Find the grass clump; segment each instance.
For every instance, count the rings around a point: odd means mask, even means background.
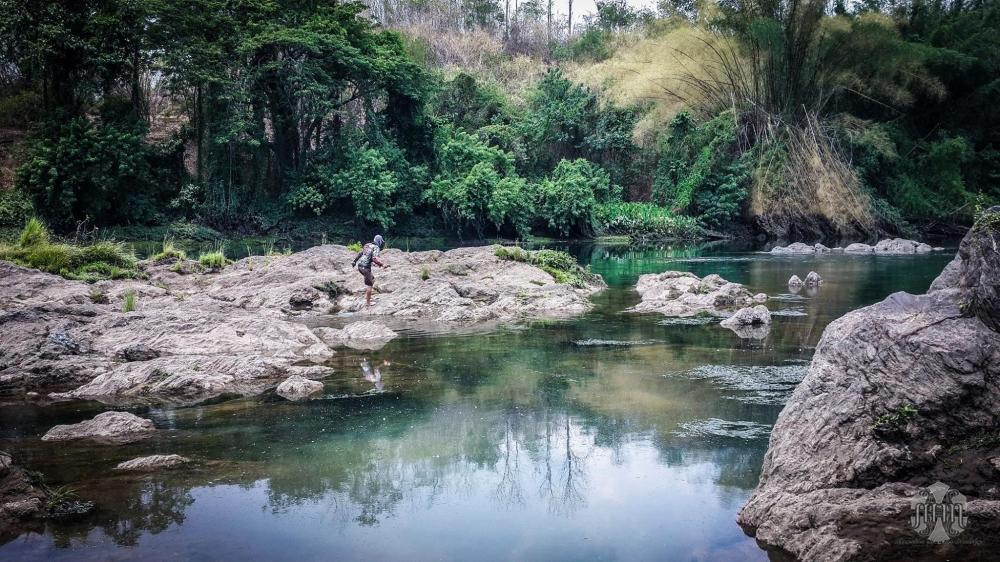
[[[134,289],[128,289],[124,294],[122,311],[125,313],[133,312],[136,307],[136,293]]]
[[[200,254],[198,260],[199,264],[206,269],[218,270],[223,268],[232,262],[226,258],[224,244],[221,243],[217,245],[216,249],[210,252]]]
[[[160,252],[157,253],[150,257],[151,262],[159,263],[173,260],[174,261],[182,261],[187,259],[186,252],[176,246],[173,239],[169,238],[165,238]]]
[[[425,281],[429,279],[430,277],[430,271],[428,267],[427,266],[423,266],[420,271],[420,276],[421,280]]]
[[[546,249],[530,251],[515,246],[509,247],[496,247],[495,255],[502,260],[514,261],[531,264],[550,274],[557,283],[568,284],[578,288],[585,288],[588,282],[593,280],[597,277],[578,264],[574,257],[565,252]]]
[[[691,239],[701,237],[702,230],[696,219],[688,216],[674,214],[668,209],[651,203],[633,202],[611,202],[596,206],[595,218],[599,232],[607,236],[626,236],[640,240]]]
[[[77,245],[54,242],[48,228],[38,218],[32,218],[25,226],[14,245],[0,245],[0,258],[27,267],[73,279],[91,282],[104,279],[120,279],[135,278],[138,274],[136,267],[137,261],[132,250],[122,243],[106,240],[98,241],[88,245]]]
[[[872,427],[875,431],[883,433],[896,433],[902,431],[906,426],[918,413],[915,407],[909,404],[905,404],[888,413],[882,415],[875,419]]]

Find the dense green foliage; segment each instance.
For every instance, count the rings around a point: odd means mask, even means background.
[[[568,252],[546,249],[531,251],[515,246],[508,247],[498,246],[495,251],[495,255],[502,260],[514,261],[532,264],[550,274],[557,283],[568,284],[581,288],[586,286],[588,281],[596,277],[580,265]]]
[[[1000,199],[1000,118],[993,106],[1000,89],[1000,9],[993,2],[868,2],[830,6],[814,2],[768,3],[722,0],[716,6],[678,1],[664,3],[659,17],[619,0],[604,0],[575,34],[556,40],[549,24],[540,52],[510,22],[543,19],[543,6],[534,3],[511,15],[493,0],[464,3],[456,22],[502,36],[506,52],[489,54],[459,73],[428,67],[434,45],[374,23],[361,3],[236,0],[102,0],[60,1],[0,0],[0,126],[29,131],[19,153],[15,189],[0,188],[0,226],[20,225],[36,212],[57,229],[69,230],[84,222],[102,226],[192,224],[259,232],[312,215],[348,221],[358,230],[447,229],[461,236],[582,236],[610,234],[652,238],[696,236],[708,230],[734,231],[748,224],[779,236],[887,232],[971,222],[974,210]],[[585,66],[606,60],[632,35],[652,36],[681,24],[706,30],[709,61],[690,59],[675,83],[661,84],[663,97],[682,100],[686,108],[652,128],[651,138],[637,140],[636,129],[655,99],[627,106],[573,80],[559,64],[538,71],[531,85],[518,92],[481,69],[521,53]]]

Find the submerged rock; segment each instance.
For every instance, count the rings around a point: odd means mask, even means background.
[[[118,464],[114,469],[120,471],[152,471],[176,467],[182,464],[189,463],[191,459],[175,454],[167,455],[153,455],[136,458]]]
[[[962,242],[958,261],[951,262],[926,295],[893,294],[882,302],[850,313],[827,326],[807,374],[793,393],[774,427],[757,489],[738,515],[739,522],[762,543],[783,549],[804,560],[841,561],[891,558],[896,544],[927,551],[935,546],[910,528],[911,501],[921,488],[939,480],[969,497],[966,512],[972,517],[962,539],[996,544],[1000,535],[1000,497],[991,460],[1000,455],[1000,428],[995,417],[1000,408],[1000,340],[990,295],[996,295],[1000,258],[990,241],[993,232],[973,229]]]
[[[814,271],[810,271],[807,275],[805,279],[805,286],[815,287],[823,283],[823,280],[819,274]]]
[[[150,437],[155,430],[155,426],[151,421],[126,412],[120,412],[110,411],[99,414],[92,419],[75,424],[55,426],[42,437],[42,441],[62,441],[86,439],[108,444],[119,444],[132,442]]]
[[[644,313],[652,312],[674,317],[686,317],[704,314],[719,317],[728,317],[730,312],[753,304],[755,296],[741,284],[729,282],[715,273],[702,278],[688,272],[668,271],[658,274],[648,274],[640,276],[636,288],[642,298],[641,302],[627,311]]]
[[[276,389],[277,394],[289,400],[296,401],[305,399],[321,392],[324,388],[323,383],[316,381],[297,375],[293,375],[281,383]]]
[[[292,375],[317,376],[331,372],[321,365],[334,356],[329,344],[301,320],[305,316],[319,317],[347,310],[367,318],[392,317],[438,321],[443,326],[581,314],[592,307],[588,297],[605,287],[598,276],[588,276],[581,287],[558,283],[550,274],[533,265],[497,258],[495,246],[412,253],[391,249],[381,255],[391,268],[376,271],[376,293],[371,307],[365,307],[363,277],[350,265],[355,254],[342,246],[326,245],[289,255],[248,257],[209,275],[169,264],[146,263],[147,281],[105,281],[91,285],[0,262],[0,380],[0,395],[46,390],[56,399],[93,398],[109,401],[170,401],[188,403],[223,394],[257,395]],[[362,328],[360,321],[332,345],[376,345],[389,339],[385,330],[377,338],[351,332]],[[138,310],[123,314],[121,304],[127,290],[135,290]]]

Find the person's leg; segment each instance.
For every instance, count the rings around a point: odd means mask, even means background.
[[[367,286],[365,291],[366,299],[366,306],[371,306],[372,287],[371,286]]]

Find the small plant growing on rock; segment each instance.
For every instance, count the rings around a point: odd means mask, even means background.
[[[361,251],[363,247],[361,243],[359,242],[354,242],[347,245],[347,249],[353,252],[359,252]]]
[[[123,308],[123,313],[129,313],[135,310],[136,306],[136,293],[134,289],[129,289],[124,293]]]
[[[874,421],[872,428],[876,432],[886,435],[897,434],[901,432],[911,420],[915,417],[918,412],[915,407],[909,404],[905,404],[888,413],[880,416]]]
[[[230,263],[232,262],[225,257],[225,247],[224,243],[219,243],[214,251],[206,253],[202,253],[199,257],[198,261],[201,266],[207,269],[216,270],[220,270]]]
[[[173,239],[169,238],[165,238],[162,245],[161,251],[151,256],[150,260],[155,263],[159,263],[169,261],[169,260],[180,261],[187,259],[186,253],[175,245]]]
[[[420,271],[420,278],[425,281],[429,279],[430,277],[430,271],[428,267],[427,266],[423,266]]]
[[[92,287],[89,294],[89,297],[93,303],[98,304],[107,304],[109,300],[105,292],[97,287]]]

